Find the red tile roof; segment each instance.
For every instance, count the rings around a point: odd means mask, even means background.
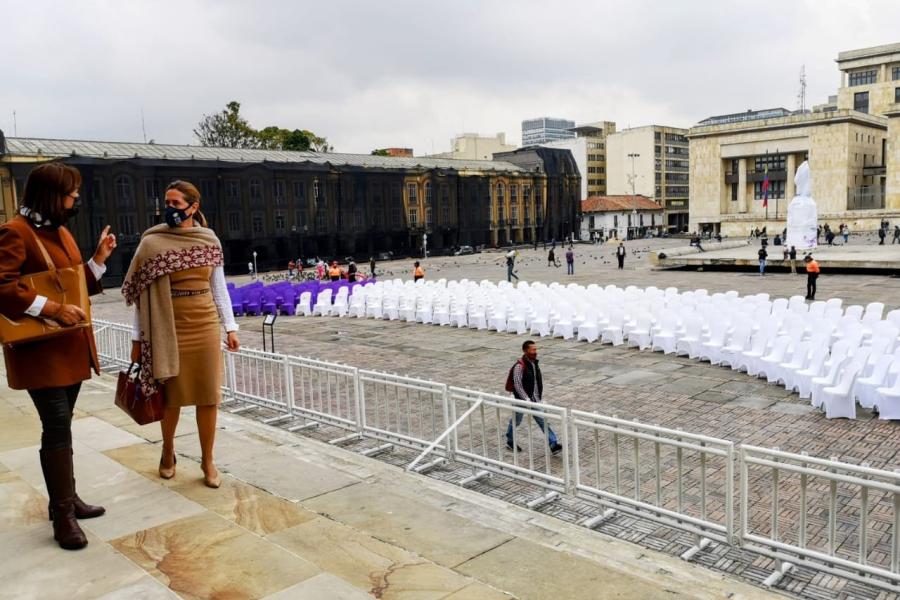
[[[582,213],[607,212],[626,212],[635,209],[645,211],[663,211],[662,207],[657,203],[646,196],[638,195],[616,195],[612,196],[592,196],[581,202]]]

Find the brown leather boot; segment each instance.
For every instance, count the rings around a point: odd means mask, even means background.
[[[99,517],[105,514],[105,507],[90,505],[81,500],[76,491],[74,494],[74,499],[73,503],[76,519],[87,519]],[[42,469],[44,473],[45,483],[47,480],[47,474],[44,466],[45,462],[43,452],[40,453]],[[52,504],[48,504],[48,512],[49,520],[53,520],[54,516]],[[73,475],[73,490],[77,489]]]
[[[71,447],[41,451],[42,463],[50,501],[50,506],[53,517],[54,538],[63,549],[74,550],[83,548],[88,544],[88,540],[78,524],[75,516],[74,499],[74,487],[72,457]]]

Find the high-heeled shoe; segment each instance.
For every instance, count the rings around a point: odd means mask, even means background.
[[[173,463],[171,467],[167,468],[163,466],[163,459],[161,456],[159,467],[159,473],[160,477],[167,480],[174,478],[176,473],[177,457],[173,453]]]
[[[217,470],[216,475],[212,476],[208,475],[205,469],[201,467],[204,477],[204,484],[208,487],[216,489],[220,487],[221,483],[221,479]]]

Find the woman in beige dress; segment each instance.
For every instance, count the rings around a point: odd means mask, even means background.
[[[166,398],[166,408],[161,425],[164,444],[158,472],[163,479],[175,477],[176,463],[174,439],[181,406],[195,406],[202,455],[201,464],[206,486],[219,488],[220,480],[213,458],[217,411],[220,402],[223,371],[221,326],[225,325],[227,350],[238,351],[240,344],[224,276],[221,244],[200,211],[200,194],[196,187],[185,181],[175,181],[166,188],[166,222],[148,229],[143,235],[122,287],[127,304],[135,306],[131,361],[140,363],[139,378],[144,395],[152,394],[161,384]]]

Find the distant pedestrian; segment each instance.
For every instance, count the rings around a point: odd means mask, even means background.
[[[806,265],[807,279],[807,289],[806,300],[815,300],[817,280],[820,273],[820,268],[818,264],[812,256],[813,255],[807,255],[804,259]]]
[[[616,256],[618,263],[618,269],[620,270],[624,269],[624,264],[626,253],[625,246],[620,242],[616,250]]]
[[[347,273],[347,278],[348,282],[356,282],[358,267],[351,256],[348,266]]]
[[[900,242],[900,226],[895,226],[895,228],[893,234],[892,244]]]
[[[419,281],[425,277],[425,271],[421,266],[419,261],[414,262],[414,281]]]
[[[795,275],[797,274],[796,265],[796,258],[797,254],[795,246],[791,246],[788,254],[790,265],[791,273]]]
[[[328,276],[331,282],[335,282],[341,279],[342,274],[340,269],[336,260],[334,260],[328,270]]]
[[[548,253],[548,267],[552,265],[556,267],[560,267],[561,266],[556,260],[555,252],[552,246]]]
[[[507,253],[505,259],[506,259],[507,275],[508,282],[511,282],[513,277],[518,281],[519,279],[517,275],[514,270],[515,265],[516,251],[512,250]]]
[[[376,262],[374,256],[370,258],[369,262],[370,272],[370,276],[374,279],[376,275]]]
[[[574,256],[573,247],[570,245],[565,255],[567,266],[567,275],[574,275]]]
[[[850,232],[849,228],[846,224],[841,227],[841,236],[842,234],[844,240],[844,244],[847,244],[849,242],[849,238]]]
[[[879,240],[879,245],[884,245],[885,240],[886,236],[886,231],[884,227],[878,229],[878,234],[880,241]]]
[[[317,256],[316,259],[315,269],[316,271],[316,279],[321,280],[325,279],[326,271],[326,264],[321,258]]]
[[[764,276],[765,274],[766,260],[768,255],[765,247],[761,247],[758,252],[759,264],[759,272],[760,276]]]
[[[255,280],[256,279],[256,275],[254,271],[253,262],[248,262],[248,272],[251,278]]]
[[[543,380],[537,357],[537,346],[533,340],[527,340],[522,345],[523,355],[512,367],[507,377],[506,390],[512,392],[516,399],[537,404],[542,403]],[[532,419],[547,436],[550,451],[556,454],[562,450],[555,433],[550,426],[546,424],[543,418],[533,414]],[[514,441],[514,421],[517,428],[520,424],[525,414],[517,411],[514,419],[510,419],[506,434],[506,448],[516,453],[521,452],[522,448]]]

